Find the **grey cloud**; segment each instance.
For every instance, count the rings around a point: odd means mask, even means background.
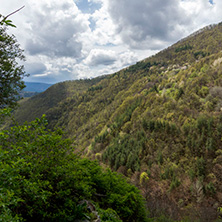
[[[26,81],[36,82],[49,83],[53,83],[51,84],[63,81],[70,80],[78,79],[78,75],[74,73],[72,73],[65,71],[61,71],[61,69],[59,75],[54,75],[53,73],[46,75],[47,74],[39,75],[31,75],[31,76],[24,79]]]
[[[55,76],[41,76],[35,77],[37,76],[33,76],[23,79],[26,81],[35,82],[44,83],[48,83],[53,84],[57,82],[63,81],[65,79],[61,78],[62,79],[55,78]]]
[[[30,75],[37,74],[43,74],[46,70],[47,69],[45,65],[42,63],[27,63],[26,65],[25,63],[25,68],[26,72],[30,74]]]
[[[36,42],[32,39],[28,39],[30,40],[27,40],[25,46],[26,52],[27,52],[31,55],[36,55],[40,54],[46,50],[45,46],[46,45],[42,43],[44,42]]]
[[[43,38],[36,41],[32,40],[28,40],[25,47],[27,51],[30,55],[36,55],[41,54],[49,56],[63,57],[69,57],[78,58],[81,56],[82,44],[71,39],[68,39],[64,42],[59,40],[51,39],[51,41],[48,39],[43,39]]]
[[[55,7],[48,8],[46,7],[41,10],[33,11],[33,21],[31,24],[31,28],[32,38],[27,41],[25,47],[27,51],[30,55],[36,55],[41,54],[53,57],[70,57],[77,58],[81,57],[82,43],[78,39],[78,35],[83,32],[87,31],[88,27],[86,23],[78,18],[77,19],[78,13],[74,13],[74,11],[72,15],[70,11],[65,12],[73,6],[69,4],[65,4],[58,9]],[[62,7],[65,10],[61,10]]]
[[[110,65],[114,64],[117,59],[113,53],[107,54],[109,53],[108,49],[107,51],[97,50],[99,51],[95,50],[92,50],[89,56],[86,60],[87,64],[92,66],[105,65]]]
[[[176,30],[178,26],[188,25],[191,21],[185,14],[180,7],[179,1],[175,0],[137,0],[139,1],[131,0],[109,0],[109,12],[115,24],[117,24],[117,32],[121,34],[122,40],[133,48],[140,48],[144,47],[144,44],[152,46],[152,49],[157,49],[162,47],[166,42],[175,40],[181,34],[179,30]]]
[[[100,56],[93,57],[90,64],[91,65],[95,66],[100,65],[110,65],[112,64],[117,60],[113,58],[108,56],[109,55],[98,55]]]

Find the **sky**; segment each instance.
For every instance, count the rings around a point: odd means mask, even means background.
[[[7,15],[19,8],[25,6],[22,10],[9,17],[18,28],[10,28],[9,32],[15,35],[27,59],[24,64],[26,72],[31,75],[24,81],[50,83],[54,83],[69,80],[91,78],[102,75],[113,73],[122,69],[152,55],[205,26],[211,24],[216,24],[222,21],[222,0],[0,0],[0,14]]]

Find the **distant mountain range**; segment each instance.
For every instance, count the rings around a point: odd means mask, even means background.
[[[26,88],[25,86],[24,91],[31,92],[39,92],[37,93],[43,92],[51,86],[53,85],[51,84],[44,83],[32,82],[25,82]]]

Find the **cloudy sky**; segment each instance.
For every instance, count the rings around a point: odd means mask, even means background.
[[[25,51],[26,60],[25,65],[26,72],[31,76],[25,81],[30,81],[50,83],[73,79],[90,78],[101,75],[113,73],[119,70],[151,55],[169,46],[182,38],[203,27],[210,24],[214,24],[222,21],[222,0],[106,0],[0,0],[0,14],[7,15],[24,5],[24,9],[10,17],[10,18],[17,27],[16,29],[10,28],[10,32],[14,33],[21,46]]]

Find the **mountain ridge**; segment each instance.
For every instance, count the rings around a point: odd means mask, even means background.
[[[15,119],[21,122],[30,121],[46,113],[49,128],[62,127],[70,138],[74,139],[75,144],[79,150],[85,150],[84,154],[90,158],[95,159],[130,178],[132,182],[141,189],[147,201],[148,206],[154,217],[158,212],[158,208],[175,219],[181,218],[185,215],[204,221],[212,221],[218,217],[218,210],[222,205],[221,171],[222,167],[222,121],[222,94],[222,23],[198,32],[176,43],[153,56],[138,62],[134,65],[113,74],[88,80],[68,81],[54,85],[42,93],[20,103],[20,107],[15,113]],[[140,179],[145,172],[150,179],[143,184]]]

